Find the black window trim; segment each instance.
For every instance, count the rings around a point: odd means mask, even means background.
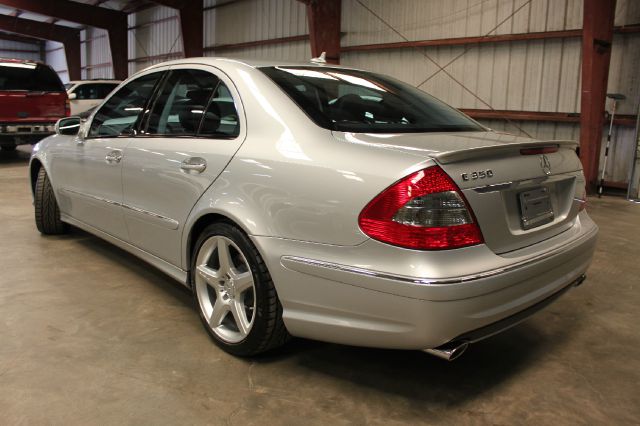
[[[137,120],[132,129],[134,134],[123,134],[112,136],[89,136],[88,134],[83,138],[86,140],[103,139],[124,138],[161,138],[192,139],[235,140],[242,136],[243,122],[238,106],[239,91],[236,97],[232,91],[229,84],[223,81],[219,74],[226,75],[223,71],[215,67],[211,67],[217,72],[208,71],[219,79],[207,105],[208,107],[213,98],[213,95],[221,82],[227,86],[233,101],[234,107],[238,115],[238,135],[234,136],[221,136],[199,135],[202,124],[202,119],[199,125],[197,135],[173,135],[151,134],[143,133],[142,128],[147,129],[149,124],[150,113],[156,101],[160,94],[165,82],[169,77],[173,71],[184,70],[201,70],[201,68],[186,68],[181,67],[177,68],[173,67],[157,71],[153,71],[137,77],[138,78],[158,72],[163,74],[156,82],[151,94],[144,105],[142,114],[139,115]],[[99,108],[93,115],[91,122],[88,126],[89,130]],[[114,92],[109,97],[104,99],[105,102],[118,92]],[[231,85],[235,88],[232,80],[230,80]],[[244,108],[242,108],[242,115],[244,115]]]

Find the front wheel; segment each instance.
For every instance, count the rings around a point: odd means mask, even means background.
[[[34,194],[35,220],[37,228],[42,234],[51,235],[66,233],[68,228],[66,224],[61,221],[59,208],[55,196],[52,186],[45,169],[41,167],[38,172]]]
[[[263,260],[255,247],[246,235],[239,229],[227,223],[216,223],[207,227],[202,233],[195,246],[192,264],[192,285],[196,307],[205,328],[216,344],[229,353],[240,356],[251,356],[274,348],[283,344],[290,338],[282,319],[282,308],[270,275]]]

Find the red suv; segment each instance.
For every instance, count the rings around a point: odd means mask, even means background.
[[[48,65],[26,60],[0,59],[0,149],[5,150],[14,150],[19,144],[33,144],[53,133],[55,124],[58,119],[69,115],[70,111],[69,100],[64,87],[58,76]]]

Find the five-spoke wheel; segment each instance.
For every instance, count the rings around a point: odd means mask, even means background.
[[[289,337],[282,319],[282,309],[270,275],[263,260],[254,245],[241,230],[226,222],[218,222],[210,225],[204,229],[195,245],[192,259],[191,280],[196,306],[205,327],[216,343],[225,350],[236,355],[247,356],[266,351],[282,344],[287,341]]]
[[[247,261],[236,244],[228,238],[223,236],[212,236],[205,241],[201,247],[196,260],[196,273],[195,280],[197,295],[201,310],[208,322],[209,327],[222,340],[232,343],[238,343],[247,337],[253,324],[255,315],[255,291],[253,277]]]

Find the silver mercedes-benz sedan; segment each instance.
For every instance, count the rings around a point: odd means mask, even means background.
[[[154,65],[123,82],[86,121],[72,117],[59,121],[56,134],[40,142],[33,151],[30,167],[37,228],[44,234],[63,234],[69,225],[84,229],[138,256],[193,290],[195,305],[212,340],[229,353],[246,356],[269,350],[296,336],[344,344],[403,349],[420,349],[450,360],[458,356],[472,343],[515,325],[583,281],[594,251],[597,228],[585,211],[585,183],[574,142],[536,140],[494,132],[416,88],[386,76],[338,66],[273,63],[213,58],[192,58]]]

